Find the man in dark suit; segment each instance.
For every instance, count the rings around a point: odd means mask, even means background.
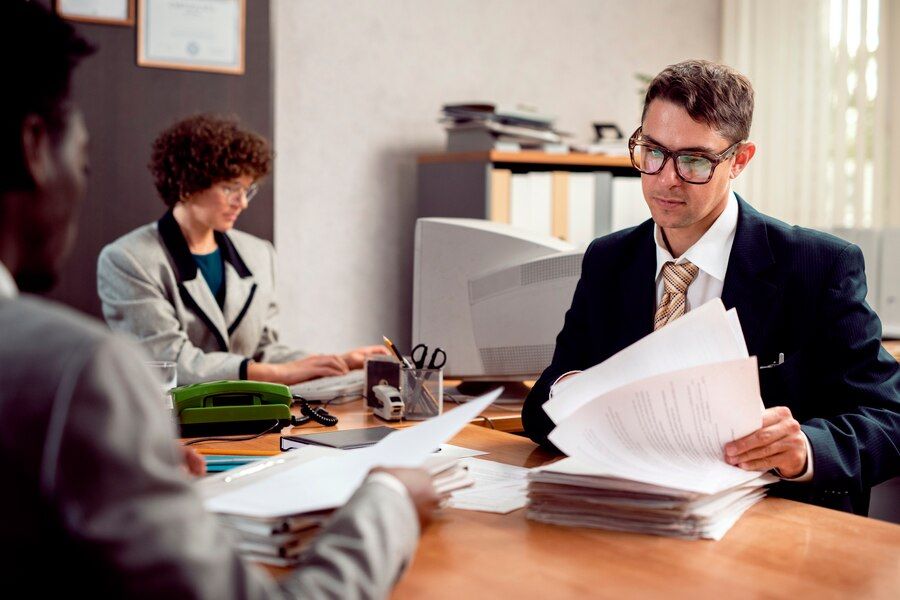
[[[554,425],[542,408],[558,381],[599,363],[648,334],[715,297],[737,310],[750,354],[759,358],[761,390],[765,407],[761,429],[724,447],[723,460],[749,470],[772,470],[783,479],[773,491],[787,497],[866,515],[871,487],[900,473],[900,375],[896,361],[880,346],[881,322],[865,301],[866,289],[863,258],[859,248],[832,236],[781,222],[758,212],[731,191],[731,181],[751,162],[756,146],[747,140],[753,113],[753,89],[748,79],[728,67],[704,61],[688,61],[666,68],[651,83],[646,94],[641,126],[629,141],[633,164],[641,171],[643,193],[653,220],[593,241],[585,254],[581,275],[551,362],[528,396],[522,414],[525,430],[535,442],[552,447],[547,437]]]

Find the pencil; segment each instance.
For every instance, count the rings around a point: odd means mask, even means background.
[[[384,343],[388,348],[396,357],[403,365],[412,370],[414,367],[407,359],[402,356],[394,344],[390,339],[385,336],[383,336]]]

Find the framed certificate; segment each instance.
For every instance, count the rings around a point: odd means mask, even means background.
[[[135,0],[56,0],[55,4],[57,13],[66,19],[78,21],[102,24],[125,25],[129,26],[134,24]]]
[[[236,74],[243,74],[244,70],[246,14],[245,0],[138,0],[137,17],[137,62],[139,66]]]

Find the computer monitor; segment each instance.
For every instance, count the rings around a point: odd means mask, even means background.
[[[880,293],[882,250],[882,230],[869,228],[835,228],[827,231],[838,237],[855,244],[861,249],[864,258],[867,283],[867,292],[866,299],[868,304],[880,315]]]
[[[883,337],[900,338],[900,228],[891,228],[882,230],[881,243],[881,255],[878,311],[883,324]]]
[[[413,344],[423,342],[431,347],[440,346],[446,353],[445,377],[472,380],[522,381],[536,378],[549,365],[555,345],[555,339],[561,328],[579,277],[583,252],[561,240],[532,233],[503,224],[476,219],[422,218],[416,224],[412,332]]]
[[[887,338],[900,338],[900,228],[868,229],[858,228],[835,228],[829,232],[860,247],[864,256],[867,285],[867,301],[880,318],[883,329],[883,336]]]

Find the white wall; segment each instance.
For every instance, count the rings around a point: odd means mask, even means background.
[[[718,58],[720,46],[720,0],[685,1],[539,0],[403,0],[355,1],[273,0],[275,83],[275,230],[284,338],[288,342],[313,351],[337,351],[358,344],[379,342],[383,333],[407,345],[411,319],[412,243],[415,212],[415,156],[443,149],[445,133],[436,122],[441,104],[451,101],[490,100],[504,103],[529,102],[558,117],[558,126],[588,140],[592,120],[617,121],[629,135],[639,120],[640,101],[635,72],[654,74],[664,66],[686,58]]]

